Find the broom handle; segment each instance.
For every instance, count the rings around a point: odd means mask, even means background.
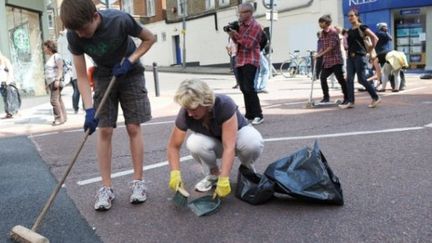
[[[31,230],[35,232],[36,232],[48,210],[52,204],[55,198],[60,190],[66,179],[77,159],[89,135],[89,129],[85,130],[85,135],[75,154],[65,172],[63,176],[50,196],[44,207],[41,212],[38,216]],[[116,80],[116,76],[113,76],[108,86],[98,107],[95,114],[96,119],[99,115],[101,109],[105,103],[114,84]]]

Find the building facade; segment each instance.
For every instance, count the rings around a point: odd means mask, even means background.
[[[201,1],[185,0],[187,4],[184,8],[181,0],[166,0],[166,16],[164,21],[149,22],[144,25],[157,36],[158,41],[145,56],[143,62],[148,66],[154,61],[163,66],[177,65],[182,63],[183,47],[186,46],[186,61],[188,65],[228,65],[229,59],[225,47],[229,36],[223,30],[223,26],[238,19],[236,14],[238,4],[246,0],[205,0]],[[315,50],[317,45],[318,18],[324,14],[331,14],[335,25],[343,26],[343,14],[341,0],[308,0],[286,1],[278,0],[275,9],[277,19],[273,23],[273,50],[272,59],[275,64],[280,63],[289,58],[289,53],[299,49],[302,56],[307,54],[306,50]],[[265,28],[270,27],[270,22],[267,18],[269,10],[264,7],[262,0],[251,1],[257,7],[254,15],[258,22]],[[186,13],[186,31],[183,31],[183,13]],[[183,34],[185,35],[185,46],[183,42]]]
[[[353,8],[359,10],[362,21],[369,26],[372,30],[376,30],[376,24],[380,22],[384,22],[388,24],[389,30],[393,37],[393,47],[397,50],[405,52],[407,56],[411,68],[432,70],[432,42],[426,39],[432,40],[432,0],[412,0],[408,1],[404,0],[344,0],[343,3],[344,14]],[[345,17],[345,26],[349,28],[349,22]]]

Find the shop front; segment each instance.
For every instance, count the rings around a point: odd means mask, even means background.
[[[374,31],[376,31],[376,24],[382,22],[388,23],[389,31],[393,37],[393,41],[392,46],[395,50],[402,51],[406,54],[411,69],[423,69],[432,70],[432,46],[431,42],[426,42],[426,39],[432,39],[432,1],[428,0],[413,0],[409,1],[403,0],[343,0],[343,7],[344,13],[346,17],[346,13],[351,9],[356,9],[360,12],[360,16],[363,22],[367,25]],[[347,18],[345,17],[345,24],[346,28],[350,26]]]

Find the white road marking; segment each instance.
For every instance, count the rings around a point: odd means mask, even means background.
[[[343,133],[326,134],[316,135],[300,136],[292,137],[288,137],[272,138],[264,139],[265,142],[275,142],[279,141],[298,140],[310,139],[325,138],[330,138],[339,137],[350,136],[365,135],[372,134],[385,133],[400,132],[418,130],[424,129],[426,127],[407,127],[405,128],[401,128],[389,129],[370,131],[349,132]]]
[[[91,178],[86,180],[78,181],[77,184],[81,186],[94,183],[97,182],[99,182],[103,179],[100,177],[94,177],[96,178]],[[153,169],[161,167],[168,165],[168,161],[164,161],[162,162],[161,162],[145,166],[143,168],[144,171]],[[133,173],[133,169],[129,170],[128,170],[115,173],[111,174],[111,178],[115,178],[131,174]],[[190,155],[179,158],[181,159],[179,160],[182,161],[187,161],[192,159],[192,156]]]
[[[402,132],[409,131],[421,130],[427,127],[432,127],[432,123],[421,127],[410,127],[389,129],[369,131],[365,131],[351,132],[342,133],[324,134],[317,135],[299,136],[291,137],[269,138],[263,140],[266,142],[273,142],[295,140],[313,139],[324,138],[329,138],[349,136],[353,136],[373,134],[386,133]],[[168,161],[161,162],[145,166],[143,168],[144,171],[165,166],[168,165]],[[81,186],[101,181],[101,177],[97,177],[85,180],[79,181],[76,183]],[[112,178],[120,177],[125,175],[132,174],[134,170],[128,170],[119,172],[112,174]],[[180,157],[180,161],[192,160],[192,156],[188,156]]]
[[[68,130],[66,131],[52,132],[42,133],[34,135],[30,135],[28,136],[29,138],[42,137],[47,136],[54,135],[62,133],[68,133],[79,132],[83,132],[83,129],[81,128],[79,129]],[[170,124],[170,123],[174,124],[174,120],[169,121],[155,122],[141,124],[141,126],[149,126],[165,124]],[[120,125],[116,127],[118,128],[122,128],[126,126],[124,125]]]

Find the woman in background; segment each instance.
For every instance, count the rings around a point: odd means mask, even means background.
[[[46,86],[50,93],[50,100],[52,107],[53,105],[54,120],[51,125],[55,126],[60,125],[66,122],[67,116],[64,104],[61,97],[61,92],[63,88],[62,84],[63,74],[63,60],[61,56],[57,52],[57,47],[55,42],[49,40],[44,42],[43,47],[44,52],[47,56],[47,60],[45,64],[45,68]]]

